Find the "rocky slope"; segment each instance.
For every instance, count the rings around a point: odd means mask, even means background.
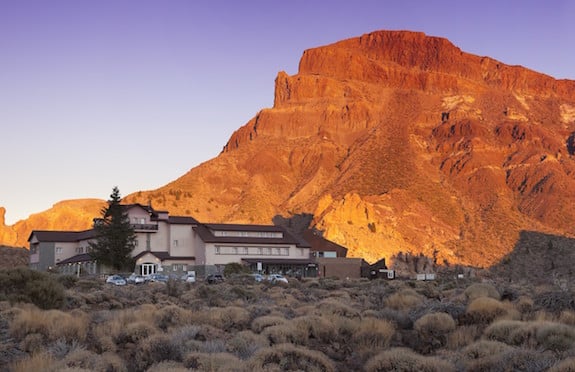
[[[270,223],[273,217],[312,213],[314,225],[325,232],[326,237],[349,248],[349,256],[361,256],[371,261],[402,251],[436,256],[440,261],[486,266],[494,263],[512,250],[523,229],[571,237],[575,220],[575,211],[570,207],[575,197],[574,163],[575,143],[575,81],[560,80],[517,66],[509,66],[493,59],[465,53],[445,39],[412,32],[380,31],[305,51],[301,59],[298,74],[290,76],[280,71],[276,79],[274,108],[263,110],[233,134],[219,156],[197,167],[160,189],[128,195],[126,201],[147,203],[175,214],[190,214],[203,221]]]

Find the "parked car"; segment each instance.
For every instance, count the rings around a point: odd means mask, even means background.
[[[111,275],[107,277],[106,282],[108,284],[112,284],[118,286],[123,286],[127,284],[126,280],[121,276],[119,275]]]
[[[145,280],[144,276],[133,273],[127,278],[127,282],[130,284],[141,284],[145,283],[146,280]]]
[[[288,280],[283,275],[279,274],[270,274],[269,276],[268,274],[267,280],[273,283],[283,283],[288,284]]]
[[[211,274],[207,276],[206,280],[208,284],[212,284],[219,283],[224,281],[224,279],[223,275],[219,274]]]
[[[181,277],[181,281],[182,280],[188,283],[195,283],[196,281],[196,277],[195,272],[190,272],[186,274],[185,274]]]
[[[262,274],[256,273],[251,275],[253,276],[252,277],[254,278],[255,282],[262,282],[264,280],[264,276]]]
[[[169,278],[167,275],[157,273],[155,274],[150,275],[149,281],[154,282],[159,282],[164,283],[168,282]]]

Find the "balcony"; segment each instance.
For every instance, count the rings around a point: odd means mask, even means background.
[[[136,232],[156,232],[158,229],[158,225],[156,224],[131,224],[131,226],[134,230]]]

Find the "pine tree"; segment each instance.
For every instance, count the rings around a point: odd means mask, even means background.
[[[90,242],[91,249],[90,254],[100,265],[107,266],[119,271],[126,270],[132,271],[134,266],[134,261],[131,254],[135,246],[135,233],[130,223],[128,215],[121,203],[120,193],[118,187],[114,187],[107,206],[101,210],[102,217],[95,221],[94,228],[96,235],[96,242]]]

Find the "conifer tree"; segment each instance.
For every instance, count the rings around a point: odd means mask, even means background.
[[[134,267],[134,261],[131,254],[135,246],[135,234],[133,228],[130,223],[128,215],[121,203],[120,191],[116,185],[108,201],[108,205],[101,210],[102,217],[94,221],[94,228],[96,235],[96,240],[90,243],[91,250],[90,255],[100,264],[114,269],[120,271],[125,270],[132,271]]]

